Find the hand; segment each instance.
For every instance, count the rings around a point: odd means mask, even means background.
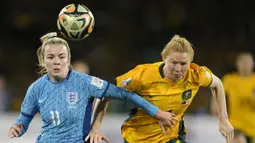
[[[179,122],[179,120],[177,119],[175,114],[170,112],[167,112],[159,110],[157,114],[156,113],[156,118],[159,119],[159,124],[162,130],[163,135],[165,132],[164,124],[165,125],[169,125],[170,128],[175,125],[175,124]]]
[[[18,136],[22,129],[22,123],[21,122],[17,125],[13,125],[8,131],[8,136],[11,138],[18,137]]]
[[[99,131],[95,131],[91,130],[88,136],[85,138],[85,142],[87,142],[90,138],[90,143],[102,143],[102,139],[103,140],[106,142],[110,142],[110,140],[104,136],[103,137]]]
[[[234,137],[234,130],[232,126],[227,118],[223,119],[220,119],[219,124],[219,130],[221,133],[226,139],[227,143],[231,143]]]

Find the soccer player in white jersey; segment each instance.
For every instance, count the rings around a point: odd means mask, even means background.
[[[57,37],[57,33],[49,33],[41,38],[42,46],[37,51],[40,69],[39,73],[44,75],[32,83],[28,89],[21,107],[20,115],[8,131],[8,136],[12,138],[22,136],[26,131],[31,121],[36,114],[40,113],[42,124],[41,134],[37,137],[36,142],[41,143],[83,143],[90,130],[92,101],[93,97],[100,98],[110,98],[130,101],[136,104],[146,112],[160,120],[168,122],[172,121],[172,113],[162,111],[158,108],[151,104],[141,97],[136,94],[120,88],[96,77],[92,76],[72,70],[70,62],[71,56],[69,45],[64,39]],[[108,139],[102,136],[102,139],[108,141]],[[98,140],[92,138],[93,142],[97,142]]]

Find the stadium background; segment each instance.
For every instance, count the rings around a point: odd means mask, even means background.
[[[94,15],[96,22],[94,30],[88,38],[79,42],[68,41],[71,47],[72,56],[72,60],[85,60],[90,66],[91,70],[91,74],[110,81],[115,77],[127,71],[138,64],[155,62],[161,60],[160,53],[165,44],[169,41],[174,34],[179,34],[185,37],[193,44],[195,52],[194,62],[200,65],[205,65],[220,77],[227,72],[234,70],[234,63],[236,54],[243,51],[255,52],[255,11],[250,1],[210,0],[196,0],[192,1],[176,0],[163,0],[159,1],[145,0],[127,0],[123,1],[119,0],[99,1],[85,0],[87,1],[76,0],[75,3],[81,3],[87,6],[91,10]],[[56,21],[58,13],[63,7],[72,2],[67,0],[39,1],[26,0],[20,1],[11,0],[7,1],[2,1],[0,7],[1,14],[0,25],[0,75],[6,79],[6,88],[9,92],[7,96],[0,94],[0,103],[2,106],[0,117],[1,126],[0,131],[0,142],[12,142],[6,138],[8,128],[12,123],[18,114],[19,109],[27,88],[38,76],[35,71],[37,62],[36,51],[40,44],[39,37],[48,32],[57,31]],[[196,133],[198,138],[205,138],[211,136],[215,137],[211,139],[222,139],[217,128],[217,120],[209,115],[209,100],[211,96],[208,89],[202,88],[190,107],[187,112],[189,117],[185,120],[190,123],[189,119],[201,119],[208,124],[204,124],[213,126],[208,128],[204,126],[201,130],[197,130],[195,126],[189,126],[191,135]],[[110,120],[118,119],[119,125],[115,128],[120,128],[121,122],[126,118],[129,105],[125,103],[117,101],[113,101],[108,109],[109,115],[106,120],[113,124],[117,123]],[[110,137],[112,139],[119,138],[120,130],[116,130]],[[36,129],[40,129],[40,120],[36,120],[32,126]],[[37,135],[31,134],[31,131],[27,133],[30,138],[35,139]],[[205,130],[210,130],[207,135],[203,135]],[[103,126],[104,132],[109,127]]]

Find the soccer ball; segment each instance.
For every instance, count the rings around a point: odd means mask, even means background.
[[[57,25],[58,29],[62,35],[66,38],[70,40],[80,40],[84,39],[89,36],[89,35],[93,30],[95,22],[94,17],[91,11],[85,6],[81,4],[72,4],[65,6],[60,12],[57,21]]]

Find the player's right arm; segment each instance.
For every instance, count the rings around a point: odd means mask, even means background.
[[[38,110],[37,105],[37,101],[35,96],[36,96],[34,92],[34,88],[33,83],[29,88],[24,99],[21,107],[21,111],[19,116],[13,125],[9,128],[8,132],[8,136],[11,138],[18,137],[22,136],[27,130],[29,125],[33,118],[36,114]]]

